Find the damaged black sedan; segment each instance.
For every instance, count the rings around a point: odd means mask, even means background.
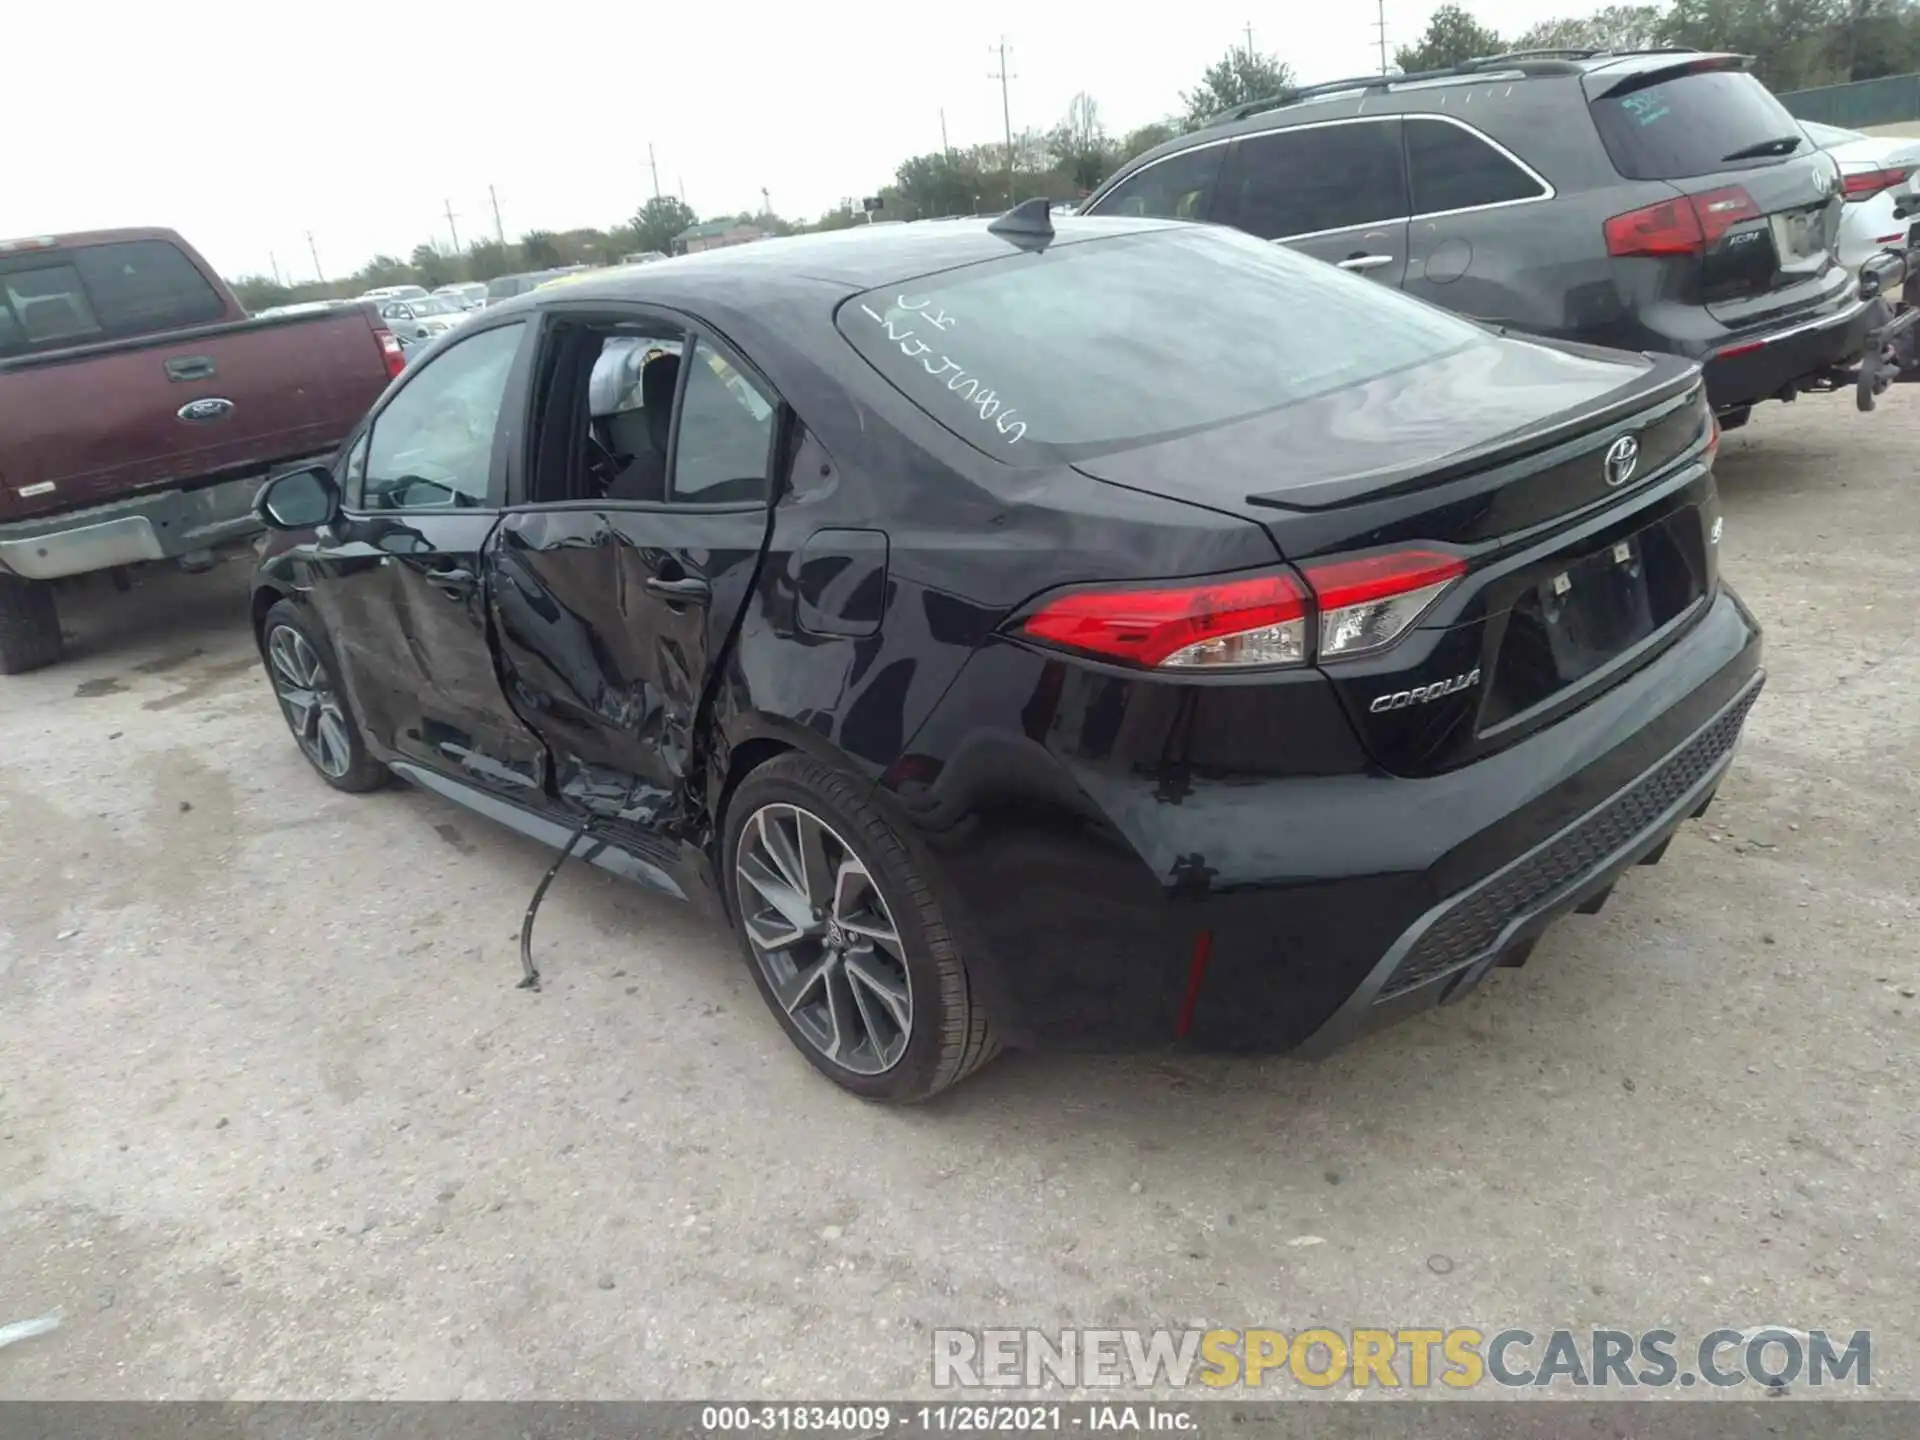
[[[331,467],[280,476],[259,500],[275,535],[260,568],[253,614],[267,673],[303,754],[331,786],[365,791],[393,774],[711,910],[734,927],[770,1011],[816,1068],[862,1096],[915,1101],[960,1080],[1006,1044],[1180,1042],[1232,1048],[1322,1048],[1395,1015],[1463,995],[1495,965],[1518,963],[1554,916],[1593,905],[1712,799],[1761,684],[1759,627],[1718,575],[1717,429],[1692,365],[1501,334],[1239,233],[1167,222],[1060,219],[1027,208],[999,224],[906,225],[749,245],[539,292],[484,312],[399,377]]]

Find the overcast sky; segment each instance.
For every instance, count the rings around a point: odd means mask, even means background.
[[[760,208],[764,186],[776,212],[803,219],[885,182],[901,158],[940,146],[942,108],[953,145],[999,140],[1003,123],[993,44],[1006,32],[1013,128],[1050,126],[1084,88],[1115,134],[1173,111],[1205,67],[1253,29],[1256,49],[1278,54],[1309,82],[1377,69],[1374,0],[1186,1],[1148,6],[1076,0],[952,4],[913,0],[764,5],[749,0],[587,4],[572,0],[487,9],[468,0],[203,1],[190,7],[21,3],[6,23],[8,160],[0,191],[0,237],[149,223],[178,228],[226,275],[278,269],[292,281],[314,277],[307,230],[329,277],[352,271],[377,251],[404,255],[423,240],[449,243],[448,201],[462,242],[494,228],[487,187],[496,186],[505,234],[619,222],[652,193],[648,145],[656,152],[660,183],[705,215]],[[1541,18],[1594,10],[1597,0],[1479,0],[1474,13],[1508,36]],[[1433,7],[1426,0],[1387,0],[1388,46],[1417,37]]]

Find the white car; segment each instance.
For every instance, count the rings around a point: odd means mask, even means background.
[[[378,313],[392,333],[406,343],[429,340],[455,327],[467,318],[467,312],[455,301],[447,297],[426,296],[408,299],[391,299],[378,303]]]
[[[1839,259],[1856,273],[1865,261],[1890,246],[1905,247],[1910,227],[1920,216],[1911,178],[1920,167],[1920,140],[1902,137],[1878,136],[1804,120],[1800,126],[1817,147],[1831,155],[1840,167],[1846,201],[1839,236]],[[1908,220],[1897,217],[1894,211],[1904,200],[1917,214]]]
[[[424,287],[412,284],[377,287],[364,292],[356,298],[361,300],[382,301],[393,299],[402,299],[425,298],[428,293]]]
[[[433,296],[449,300],[468,311],[477,310],[483,307],[486,296],[486,284],[479,282],[458,282],[441,286],[433,291]]]

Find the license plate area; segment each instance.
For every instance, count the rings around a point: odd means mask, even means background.
[[[1709,583],[1699,509],[1688,506],[1647,527],[1579,557],[1561,557],[1550,563],[1507,615],[1479,728],[1484,732],[1572,689],[1649,638],[1704,596]]]
[[[1769,222],[1782,268],[1792,268],[1810,261],[1817,262],[1825,256],[1824,229],[1821,210],[1804,210],[1779,213],[1770,217]]]

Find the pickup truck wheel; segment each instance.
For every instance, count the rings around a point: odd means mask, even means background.
[[[369,754],[339,678],[332,651],[319,627],[296,605],[282,599],[268,610],[262,629],[261,648],[269,680],[301,752],[326,783],[344,792],[364,792],[381,786],[391,774]]]
[[[51,584],[0,573],[0,674],[20,674],[53,664],[62,654],[62,637]]]
[[[953,933],[916,856],[884,816],[867,803],[853,778],[803,754],[791,752],[751,772],[730,801],[725,849],[726,886],[752,974],[777,1021],[812,1065],[844,1088],[869,1099],[898,1103],[923,1101],[972,1073],[998,1053],[999,1046]]]

